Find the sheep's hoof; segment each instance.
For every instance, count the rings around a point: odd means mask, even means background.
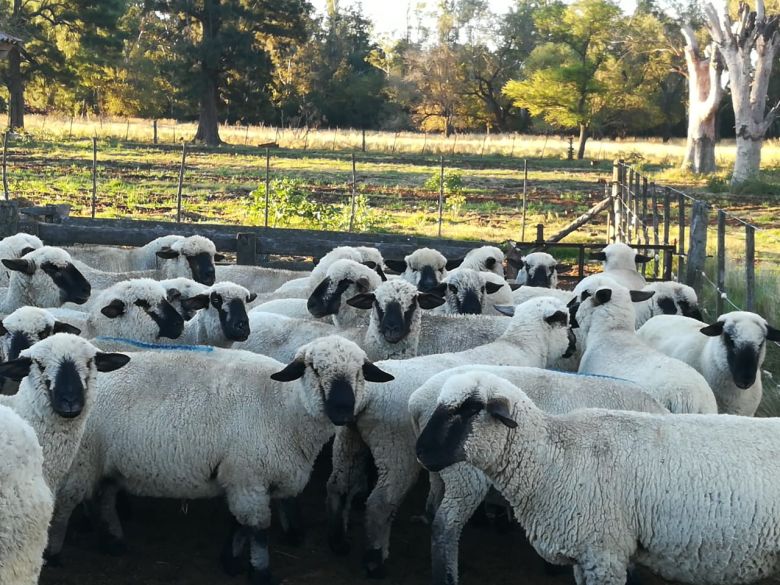
[[[123,538],[119,538],[106,532],[101,534],[99,542],[99,549],[102,554],[113,556],[120,556],[125,554],[127,550],[127,546],[126,542]]]
[[[260,570],[252,568],[249,574],[249,583],[252,585],[274,585],[275,582],[271,574],[271,570],[267,568]]]
[[[383,556],[381,549],[369,549],[364,554],[363,562],[366,572],[366,577],[373,579],[383,579],[386,575],[386,573]]]
[[[551,576],[562,575],[568,573],[572,570],[570,566],[553,564],[546,561],[544,561],[544,570],[545,574]]]
[[[56,553],[52,553],[45,551],[43,555],[46,567],[59,568],[63,566],[61,552]]]
[[[228,550],[223,550],[220,556],[220,563],[224,572],[229,576],[234,577],[243,573],[246,568],[246,561],[242,555],[234,556],[228,547],[225,548]]]

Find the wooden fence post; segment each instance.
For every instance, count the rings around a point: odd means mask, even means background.
[[[9,191],[7,177],[7,160],[8,138],[9,133],[7,130],[3,135],[3,144],[2,167],[2,177],[4,196],[4,198],[7,202],[9,199]]]
[[[442,237],[442,222],[443,218],[444,198],[444,186],[445,182],[444,175],[444,158],[442,155],[440,158],[440,185],[438,205],[438,237]]]
[[[621,207],[621,188],[622,160],[616,160],[613,162],[612,185],[613,215],[614,219],[613,223],[614,235],[611,242],[616,242],[620,241],[620,230],[622,218]]]
[[[631,166],[628,170],[627,180],[625,180],[626,195],[625,199],[626,207],[625,213],[627,226],[626,227],[626,236],[627,242],[630,246],[633,240],[634,230],[633,230],[635,219],[631,217],[631,212],[633,208],[633,199],[634,195],[633,191],[635,171]]]
[[[362,129],[362,152],[365,153],[366,151],[366,130],[364,129]]]
[[[746,311],[755,311],[755,226],[748,224],[745,227],[746,242],[745,255],[746,279]]]
[[[705,201],[696,200],[693,205],[691,213],[690,236],[686,282],[690,286],[698,290],[700,289],[702,280],[702,273],[705,267],[706,254],[707,248],[707,233],[709,206]]]
[[[183,181],[185,169],[186,157],[186,142],[182,142],[182,156],[180,168],[179,173],[177,193],[177,223],[181,222],[182,201],[182,197]]]
[[[351,156],[352,170],[351,200],[351,209],[349,223],[349,232],[353,232],[355,214],[356,196],[356,165],[355,156],[353,152]]]
[[[97,138],[93,136],[93,149],[92,172],[92,189],[91,212],[91,216],[93,220],[96,215],[96,205],[97,199],[96,195],[97,183]]]
[[[18,201],[0,201],[0,238],[8,237],[17,233],[18,229],[19,220]]]
[[[683,276],[685,265],[685,223],[686,219],[685,208],[685,197],[683,193],[678,193],[678,221],[679,227],[678,254],[678,282],[683,282],[684,278]]]
[[[523,168],[523,181],[522,204],[522,212],[521,235],[520,241],[525,242],[526,215],[527,205],[527,190],[528,168],[528,163],[527,159],[524,159]]]
[[[153,119],[153,144],[156,145],[158,144],[158,123],[157,119]]]
[[[264,224],[266,228],[268,227],[269,215],[270,189],[270,152],[269,148],[266,148],[266,163],[265,186],[265,217]]]
[[[725,253],[726,255],[725,242],[726,214],[724,210],[718,208],[717,219],[717,272],[716,285],[718,290],[716,300],[716,316],[723,314],[723,295],[725,292]]]
[[[544,243],[544,224],[541,223],[536,226],[537,230],[536,239],[536,243]]]
[[[240,265],[257,265],[257,236],[253,233],[237,233],[237,250],[236,263]]]

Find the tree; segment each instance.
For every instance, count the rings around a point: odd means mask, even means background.
[[[226,90],[226,76],[230,69],[240,70],[258,62],[267,63],[266,42],[270,37],[278,41],[304,38],[304,18],[310,8],[306,0],[258,0],[251,2],[239,0],[148,0],[145,9],[167,14],[176,23],[179,45],[192,65],[194,74],[191,80],[193,90],[199,95],[199,122],[195,139],[210,145],[217,145],[221,143],[218,131],[218,116],[222,101],[221,96]]]
[[[761,152],[764,136],[780,110],[780,102],[770,109],[767,109],[768,88],[774,59],[779,46],[778,29],[780,25],[780,15],[766,16],[763,0],[756,0],[756,11],[751,11],[747,3],[740,3],[736,22],[732,23],[730,16],[726,13],[721,14],[710,4],[705,6],[706,26],[726,65],[735,118],[737,153],[731,182],[733,186],[743,183],[758,174],[760,168]]]
[[[578,0],[569,6],[556,2],[537,10],[534,20],[541,36],[546,42],[535,49],[531,56],[530,74],[524,81],[514,80],[507,83],[504,90],[517,107],[526,108],[535,116],[541,116],[548,122],[559,127],[579,129],[578,159],[583,159],[586,141],[596,116],[606,102],[599,99],[607,90],[597,77],[609,64],[614,42],[621,36],[622,14],[619,7],[609,0]]]

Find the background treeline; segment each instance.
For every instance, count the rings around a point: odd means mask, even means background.
[[[0,65],[4,88],[1,106],[6,109],[22,87],[25,111],[200,120],[198,139],[218,142],[217,122],[303,126],[454,132],[469,131],[569,131],[591,136],[655,135],[665,137],[684,136],[687,94],[681,27],[685,22],[700,30],[703,21],[695,0],[641,0],[633,14],[626,14],[611,0],[577,0],[569,5],[557,0],[518,0],[508,14],[492,14],[486,0],[440,0],[409,14],[407,32],[400,38],[375,38],[370,21],[356,8],[339,6],[337,0],[330,0],[325,16],[317,16],[305,0],[0,0],[0,30],[21,37],[32,59],[5,60]],[[718,128],[724,138],[734,134],[730,100],[723,100]],[[771,103],[780,95],[780,82],[772,82]]]

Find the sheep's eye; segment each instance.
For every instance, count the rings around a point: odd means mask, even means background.
[[[587,291],[583,291],[581,294],[581,301],[584,301],[591,296],[589,292]]]
[[[137,306],[143,309],[148,310],[150,307],[150,303],[145,299],[138,299],[133,303]]]
[[[377,312],[377,314],[381,321],[382,318],[383,319],[385,313],[378,301],[374,301],[374,306]]]
[[[212,305],[216,308],[219,308],[222,304],[223,300],[221,296],[216,294],[212,294],[211,297],[210,301]]]
[[[42,340],[50,336],[52,332],[52,328],[47,326],[39,333],[38,338]]]
[[[485,286],[481,287],[481,292],[484,293],[486,292],[486,288],[484,287]]]
[[[734,344],[733,339],[729,333],[724,331],[723,335],[724,341],[727,345],[731,345],[730,346]]]
[[[482,404],[479,400],[472,398],[468,398],[458,407],[457,411],[459,415],[466,417],[470,417],[474,416],[479,413],[482,409]]]
[[[448,288],[452,293],[457,294],[458,290],[458,288],[454,285],[450,284],[449,283]]]

